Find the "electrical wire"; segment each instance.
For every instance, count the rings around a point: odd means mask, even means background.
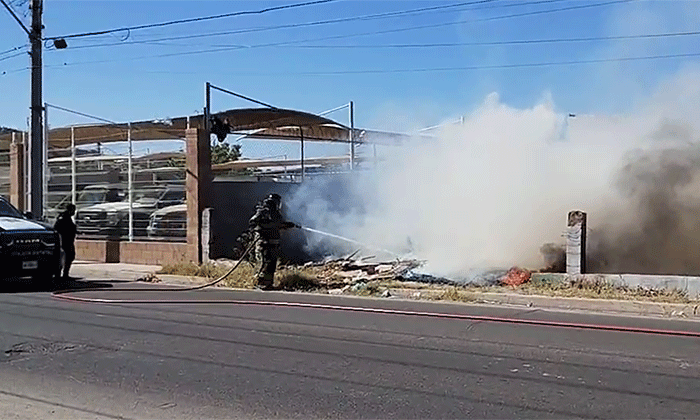
[[[339,1],[337,0],[314,0],[305,2],[285,5],[268,7],[263,9],[242,11],[209,16],[176,20],[151,24],[138,25],[134,26],[117,28],[99,31],[87,32],[71,34],[61,36],[49,37],[43,39],[50,40],[76,38],[88,37],[126,31],[132,31],[144,29],[162,27],[180,24],[199,22],[224,18],[248,15],[264,14],[270,12],[309,6],[329,3]]]
[[[2,3],[8,11],[21,27],[26,33],[28,35],[31,37],[31,32],[24,24],[11,7],[7,4],[5,0],[0,0],[0,3]]]
[[[460,42],[448,43],[428,43],[420,44],[416,43],[404,44],[380,44],[374,43],[370,45],[339,45],[335,44],[323,45],[294,45],[264,44],[248,46],[240,44],[215,44],[210,47],[221,48],[246,49],[283,46],[287,48],[312,49],[359,49],[422,48],[443,48],[473,46],[493,46],[562,43],[574,43],[629,40],[672,38],[694,36],[700,35],[700,31],[687,31],[683,32],[670,32],[650,34],[588,37],[534,39],[524,39],[493,41]],[[191,46],[196,44],[174,44],[162,43],[158,41],[138,41],[127,43],[100,44],[71,47],[75,49],[92,48],[110,46],[123,46],[139,44],[148,44],[170,46]]]
[[[0,57],[0,61],[8,60],[13,58],[21,56],[27,54],[27,52],[20,52],[18,53],[17,53],[9,55],[2,57]]]
[[[227,70],[224,74],[235,75],[276,76],[326,76],[356,74],[385,74],[463,71],[531,68],[557,66],[568,66],[612,62],[627,62],[683,58],[696,57],[700,56],[699,52],[673,54],[624,57],[617,57],[601,59],[520,63],[493,65],[484,65],[449,67],[403,69],[350,70],[328,71],[288,72],[262,72],[258,71],[250,72]],[[46,68],[58,69],[71,66],[87,64],[100,64],[122,60],[99,60],[90,62],[65,63],[61,65],[47,65]],[[146,71],[146,73],[171,74],[198,74],[198,72],[180,72],[169,70],[163,71]],[[17,69],[8,72],[16,72],[30,69],[28,68]],[[174,53],[160,56],[162,57],[179,55]],[[140,59],[153,58],[151,57],[141,57]]]
[[[268,26],[210,33],[184,35],[150,39],[151,40],[132,41],[128,43],[112,43],[87,45],[71,47],[73,49],[138,44],[154,42],[185,40],[209,37],[278,30],[285,29],[307,27],[356,21],[381,19],[413,14],[419,14],[427,12],[432,12],[478,4],[491,3],[499,0],[478,0],[474,1],[464,2],[445,5],[428,7],[399,11],[332,19],[310,22]],[[501,7],[518,6],[565,1],[566,0],[540,0],[535,1],[504,5],[498,5]]]
[[[429,29],[473,23],[492,21],[531,16],[568,11],[608,6],[617,4],[628,3],[636,0],[613,0],[607,2],[569,6],[565,7],[504,15],[474,19],[415,26],[406,27],[359,33],[343,35],[338,35],[312,39],[282,42],[271,44],[265,46],[280,46],[313,41],[343,39],[365,36],[386,34],[404,32],[416,30]]]
[[[614,0],[608,2],[570,6],[559,8],[542,10],[482,18],[448,22],[427,25],[411,26],[385,30],[307,39],[272,43],[241,47],[237,46],[231,49],[268,47],[277,46],[286,46],[316,41],[352,38],[356,37],[409,31],[481,22],[506,19],[573,10],[596,7],[601,7],[621,3],[627,3],[636,0]],[[269,27],[253,28],[207,34],[199,34],[160,38],[155,39],[155,41],[184,40],[210,36],[228,35],[279,29],[318,25],[353,20],[366,20],[372,17],[382,16],[384,14],[378,14],[339,19],[297,24],[280,25]],[[539,1],[499,5],[500,7],[517,6],[558,2],[563,0],[543,0]],[[75,48],[92,48],[106,46],[115,46],[117,43],[76,46]],[[137,43],[145,41],[133,41],[128,45]]]
[[[0,55],[7,54],[24,48],[24,49],[28,48],[28,45],[25,44],[25,45],[15,47],[8,50],[2,51],[0,51]]]
[[[101,60],[88,61],[69,63],[64,63],[64,66],[69,66],[85,64],[90,64],[127,61],[192,55],[223,52],[235,50],[290,45],[314,41],[346,38],[358,36],[364,36],[405,31],[419,29],[481,21],[494,20],[528,16],[538,14],[549,13],[595,7],[599,7],[622,3],[627,3],[635,0],[613,0],[608,2],[571,6],[560,8],[506,15],[456,22],[451,22],[431,25],[427,25],[379,31],[325,37],[292,41],[286,41],[242,47],[240,46],[215,48],[200,50],[169,53],[164,54],[135,57]]]
[[[622,40],[649,39],[692,36],[700,35],[700,31],[690,31],[688,32],[676,32],[649,34],[610,36],[589,37],[567,38],[531,39],[494,41],[472,42],[442,43],[412,44],[383,44],[361,45],[304,45],[294,46],[294,48],[325,49],[372,49],[395,48],[439,48],[448,47],[481,46],[516,45],[529,44],[562,43],[592,42]]]

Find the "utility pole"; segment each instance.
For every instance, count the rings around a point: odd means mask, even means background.
[[[31,211],[34,217],[39,220],[43,218],[43,160],[44,146],[42,116],[43,110],[42,87],[42,22],[43,0],[31,0],[32,22],[30,35],[31,49],[31,102],[30,173]]]

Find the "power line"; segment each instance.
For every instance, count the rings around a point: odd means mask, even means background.
[[[138,60],[202,54],[224,52],[242,49],[246,49],[270,47],[285,46],[314,41],[344,38],[349,38],[357,36],[364,36],[384,33],[397,32],[432,27],[453,25],[481,21],[499,20],[529,16],[539,14],[550,13],[596,7],[600,7],[615,4],[631,2],[635,0],[614,0],[606,2],[565,7],[559,8],[513,14],[477,19],[429,25],[363,33],[315,38],[302,40],[291,41],[287,41],[249,46],[221,47],[201,50],[178,52],[154,55],[126,58],[99,60],[68,63],[64,63],[64,66],[73,66],[83,64],[91,64],[115,62],[121,62],[129,60]]]
[[[281,6],[275,6],[257,10],[251,10],[201,17],[176,20],[158,23],[141,25],[98,31],[78,33],[61,36],[43,38],[49,40],[73,38],[78,38],[108,34],[118,32],[131,31],[150,28],[162,27],[180,24],[197,22],[238,16],[249,15],[262,14],[274,11],[297,8],[334,2],[339,0],[315,0],[306,2],[290,4]],[[1,0],[4,4],[4,0]]]
[[[19,68],[11,70],[6,70],[1,72],[0,75],[4,76],[7,75],[16,73],[26,71],[31,69],[31,67],[22,67],[24,68]]]
[[[25,45],[15,47],[8,50],[2,51],[1,50],[0,55],[7,54],[27,47],[29,46],[25,44]]]
[[[509,45],[532,44],[557,43],[584,42],[590,42],[620,40],[646,39],[691,36],[700,35],[700,31],[685,32],[631,35],[569,38],[532,39],[528,40],[515,40],[472,42],[444,43],[410,44],[384,44],[362,45],[300,45],[295,48],[323,49],[363,49],[386,48],[424,48],[447,47],[472,46],[488,46]]]
[[[353,34],[330,36],[326,37],[296,41],[279,42],[279,43],[264,45],[267,46],[279,46],[312,41],[339,39],[350,38],[362,36],[375,35],[403,32],[415,30],[460,25],[467,23],[472,23],[499,20],[522,17],[538,15],[567,11],[608,6],[616,4],[628,3],[636,0],[614,0],[606,2],[571,6],[558,8],[527,12],[483,18],[433,24],[391,29]]]
[[[31,36],[31,32],[30,31],[19,18],[15,13],[13,9],[7,4],[5,0],[0,0],[0,1],[14,18],[21,27],[27,34],[27,35]]]
[[[139,41],[121,42],[87,45],[72,47],[72,49],[89,48],[113,46],[139,44],[151,42],[172,41],[194,39],[200,38],[268,31],[274,30],[307,27],[317,26],[362,20],[372,20],[411,14],[440,11],[449,8],[454,8],[495,2],[499,0],[479,0],[446,5],[400,11],[366,15],[301,23],[268,26],[209,33],[172,36]],[[531,5],[562,2],[567,0],[537,0],[531,1],[506,4],[501,4],[493,5],[487,8],[496,8],[519,7]],[[480,7],[484,9],[488,7]]]
[[[696,57],[700,57],[700,52],[693,52],[691,53],[684,53],[661,55],[654,55],[597,59],[541,62],[475,66],[420,68],[410,69],[362,70],[319,71],[303,72],[253,72],[227,71],[226,74],[249,75],[277,76],[292,75],[309,76],[363,74],[419,73],[438,72],[505,69],[532,68],[542,67],[582,65],[611,62],[621,62],[644,61],[668,59]],[[201,73],[197,71],[187,72],[169,71],[144,71],[144,73],[173,74],[198,74]],[[29,70],[29,66],[4,72],[1,74],[9,74],[17,72]],[[46,67],[58,69],[65,67],[65,65],[50,65]]]
[[[301,45],[295,47],[297,48],[416,48],[439,47],[474,46],[516,45],[527,44],[534,44],[580,42],[591,42],[611,40],[649,39],[688,36],[696,36],[700,35],[700,31],[686,32],[649,34],[593,37],[543,39],[523,40],[490,41],[482,42],[446,43],[420,44],[396,44],[363,46],[359,45],[353,46],[307,46]],[[195,51],[178,52],[127,58],[122,58],[64,63],[63,66],[73,66],[85,64],[96,64],[116,62],[121,62],[127,60],[140,60],[156,58],[165,58],[177,56],[202,54],[229,51],[233,50],[279,46],[279,44],[261,44],[252,46],[238,46],[230,47],[224,46],[211,49]]]
[[[0,61],[2,61],[6,60],[20,56],[27,54],[26,52],[21,52],[14,54],[3,57],[0,57]]]
[[[574,65],[591,64],[611,62],[624,62],[666,59],[696,57],[700,56],[700,52],[695,53],[686,53],[662,55],[644,56],[581,60],[540,62],[534,63],[520,63],[495,65],[453,67],[422,68],[416,69],[404,69],[339,71],[317,72],[277,73],[276,75],[282,74],[305,75],[336,75],[359,74],[376,74],[399,73],[415,73],[476,70],[501,69],[509,69]],[[271,75],[274,73],[265,73]]]

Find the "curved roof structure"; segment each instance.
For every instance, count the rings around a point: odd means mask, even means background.
[[[302,127],[304,138],[310,140],[336,142],[349,142],[350,128],[324,117],[301,111],[273,108],[245,108],[224,111],[212,114],[223,121],[227,120],[233,133],[244,135],[248,138],[266,139],[299,140],[300,136],[299,127]],[[121,124],[97,124],[55,128],[50,129],[48,133],[49,148],[54,149],[70,148],[72,134],[76,145],[127,141],[128,123]],[[204,120],[202,113],[194,115],[163,120],[130,122],[132,141],[181,139],[185,137],[186,128],[201,128]],[[410,136],[393,133],[355,129],[354,139],[358,142],[396,143]],[[8,150],[12,137],[12,133],[0,134],[0,150]]]

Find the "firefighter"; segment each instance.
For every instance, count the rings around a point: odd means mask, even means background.
[[[260,266],[256,278],[257,286],[264,290],[271,290],[273,286],[274,275],[280,251],[280,246],[281,230],[301,227],[296,224],[291,222],[285,221],[281,213],[281,195],[273,193],[266,198],[257,206],[255,214],[250,218],[250,224],[255,236],[257,261]]]
[[[65,263],[63,269],[63,279],[69,279],[69,273],[71,265],[74,260],[76,255],[75,248],[75,239],[77,231],[76,225],[72,218],[75,214],[76,208],[74,204],[68,204],[66,208],[58,217],[53,228],[60,234],[61,245],[65,256]]]

